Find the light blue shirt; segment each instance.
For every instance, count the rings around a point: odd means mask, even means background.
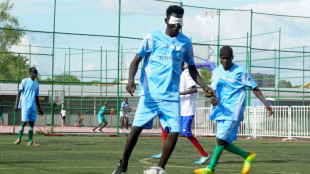
[[[102,106],[98,114],[98,116],[102,116],[101,117],[105,115],[103,114],[106,108],[106,106]]]
[[[139,96],[144,96],[148,99],[155,100],[160,100],[179,101],[179,85],[181,72],[181,64],[183,60],[189,65],[195,65],[193,55],[193,51],[192,44],[189,38],[181,33],[176,37],[172,38],[165,34],[164,31],[154,31],[147,35],[142,42],[142,44],[138,52],[139,55],[144,58],[143,67],[141,73],[139,88]]]
[[[128,108],[130,106],[129,101],[127,104],[124,100],[121,104],[121,109],[126,108]]]
[[[20,109],[30,109],[36,112],[36,96],[40,95],[39,94],[39,83],[36,81],[29,78],[24,78],[26,79],[23,79],[19,88],[22,92],[20,97],[19,108]]]
[[[243,116],[245,105],[246,91],[246,87],[253,89],[258,86],[249,73],[243,68],[233,63],[233,67],[229,71],[225,71],[222,65],[218,67],[213,71],[212,82],[211,86],[213,90],[216,90],[217,96],[219,100],[219,105],[212,108],[210,120],[227,120],[238,121],[243,120]]]

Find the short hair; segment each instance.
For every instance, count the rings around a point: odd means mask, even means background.
[[[183,15],[184,14],[184,10],[181,6],[175,5],[171,5],[167,8],[166,13],[166,17],[170,16],[172,13],[180,14]]]
[[[233,51],[231,47],[229,46],[223,46],[220,50],[220,56],[224,54],[228,55],[229,57],[233,57]]]
[[[30,67],[32,68],[29,68],[29,74],[32,70],[36,70],[36,71],[38,70],[34,67]]]

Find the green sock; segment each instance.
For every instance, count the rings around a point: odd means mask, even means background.
[[[216,145],[214,153],[210,163],[208,167],[209,168],[213,171],[215,170],[215,167],[217,164],[224,149],[224,146],[220,146]]]
[[[250,154],[249,152],[245,151],[240,148],[236,146],[231,143],[229,143],[225,146],[225,150],[226,150],[232,153],[242,156],[244,158],[248,157]]]
[[[33,140],[33,127],[29,126],[28,125],[29,138],[28,142],[32,142]]]
[[[18,138],[20,141],[23,134],[24,129],[24,125],[22,124],[21,123],[20,128],[18,136]]]

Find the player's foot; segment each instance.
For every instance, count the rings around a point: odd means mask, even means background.
[[[162,153],[160,153],[158,154],[150,156],[155,159],[160,159],[162,155]]]
[[[213,172],[210,168],[206,167],[206,168],[197,169],[193,172],[196,174],[214,174],[214,170]]]
[[[40,146],[40,144],[33,142],[28,142],[27,145],[30,146]]]
[[[92,132],[95,132],[95,129],[92,129]]]
[[[123,131],[121,128],[119,132],[122,133]]]
[[[103,130],[101,129],[98,130],[101,132],[103,132]]]
[[[129,133],[130,132],[127,128],[127,133]]]
[[[19,140],[18,138],[14,143],[15,145],[19,145],[21,142],[20,138]]]
[[[195,164],[203,164],[211,158],[212,157],[208,154],[207,156],[201,156],[201,157],[199,161],[195,161]]]
[[[250,172],[251,166],[256,156],[256,153],[252,152],[250,152],[250,154],[246,159],[245,157],[244,165],[242,170],[242,174],[248,174],[249,170]]]
[[[121,159],[120,161],[117,168],[116,168],[112,174],[126,174],[127,171],[127,167],[122,161]]]

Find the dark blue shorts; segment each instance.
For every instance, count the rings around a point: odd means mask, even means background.
[[[191,137],[192,135],[191,125],[192,125],[194,117],[194,115],[190,115],[192,116],[181,116],[180,132],[183,136],[187,137]]]

